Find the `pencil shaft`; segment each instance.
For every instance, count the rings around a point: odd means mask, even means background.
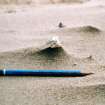
[[[81,74],[80,70],[7,70],[3,69],[5,70],[0,70],[0,74],[2,75],[9,76],[77,76],[81,75]]]

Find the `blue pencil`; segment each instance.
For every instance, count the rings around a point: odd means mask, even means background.
[[[3,76],[85,76],[93,73],[81,73],[81,71],[79,70],[21,70],[15,69],[13,70],[9,69],[11,70],[7,69],[4,69],[0,70],[0,75]]]

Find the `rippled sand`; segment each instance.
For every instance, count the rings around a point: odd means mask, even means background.
[[[46,77],[41,78],[35,77],[0,77],[0,105],[70,105],[104,105],[105,101],[105,57],[105,20],[104,22],[105,16],[105,9],[104,0],[97,2],[93,0],[91,2],[71,4],[57,4],[41,5],[37,6],[33,5],[28,6],[26,5],[10,5],[0,6],[0,68],[11,69],[79,69],[83,72],[91,72],[95,74],[84,77],[69,78],[69,77],[62,78]],[[54,36],[58,36],[62,43],[62,47],[53,49],[49,48],[42,49],[42,46],[46,46],[46,42]],[[58,27],[59,22],[62,22],[64,25],[63,29]]]

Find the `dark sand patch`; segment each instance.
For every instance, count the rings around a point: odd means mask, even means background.
[[[28,5],[33,4],[37,5],[38,4],[49,4],[62,3],[82,3],[88,1],[86,0],[42,0],[44,1],[38,0],[21,0],[23,1],[17,0],[0,0],[0,4],[9,4],[7,5],[14,4],[20,4],[18,5],[27,4]]]

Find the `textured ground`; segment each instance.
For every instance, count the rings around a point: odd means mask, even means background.
[[[28,6],[18,6],[14,5],[8,6],[0,6],[0,68],[13,69],[79,69],[83,72],[91,72],[95,74],[88,76],[84,77],[68,78],[56,78],[50,77],[52,78],[24,77],[0,77],[0,105],[69,105],[67,104],[74,105],[104,105],[105,101],[105,45],[105,9],[104,0],[97,3],[93,0],[94,1],[83,4],[75,4],[71,5],[65,4],[60,4],[40,6],[35,7],[34,5]],[[62,48],[52,49],[47,49],[41,50],[42,46],[46,46],[46,42],[54,36],[59,36],[62,43]],[[63,23],[65,27],[60,29],[58,26],[59,22]]]

